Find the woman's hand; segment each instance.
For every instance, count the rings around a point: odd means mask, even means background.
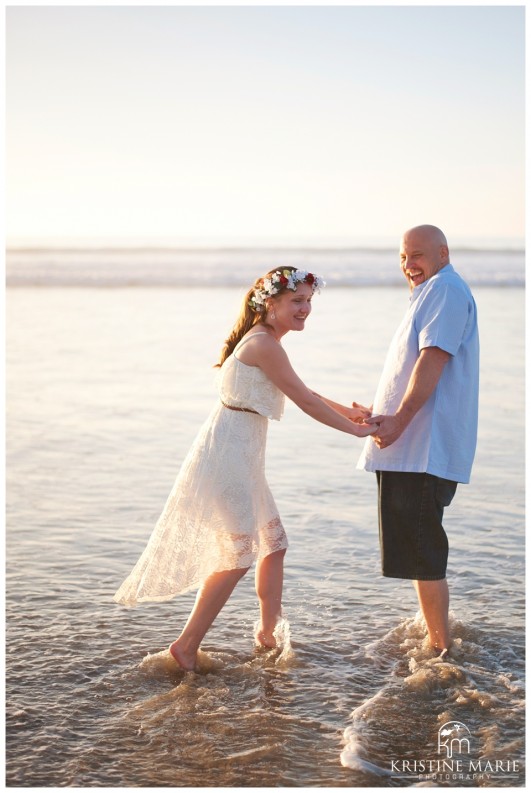
[[[378,431],[378,426],[376,425],[366,424],[354,422],[356,423],[354,434],[358,437],[362,438],[367,436],[372,435]]]
[[[372,409],[364,406],[356,402],[352,402],[352,408],[349,408],[345,414],[349,419],[355,423],[359,424],[363,424],[365,419],[370,418],[372,413]]]

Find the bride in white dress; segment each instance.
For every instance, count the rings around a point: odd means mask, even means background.
[[[117,602],[130,607],[144,601],[162,601],[199,586],[195,605],[180,636],[168,649],[179,666],[186,670],[194,669],[199,645],[239,580],[256,560],[256,589],[260,606],[260,626],[255,637],[258,645],[275,647],[274,629],[281,613],[284,556],[289,543],[265,476],[265,449],[268,419],[281,419],[285,394],[311,417],[333,428],[362,438],[376,430],[360,422],[371,413],[356,403],[350,408],[325,399],[308,389],[293,370],[279,340],[290,330],[303,330],[310,311],[312,296],[325,282],[310,273],[289,267],[269,272],[247,292],[238,320],[222,351],[220,361],[219,400],[197,436],[181,468],[165,506],[142,555],[114,597]]]

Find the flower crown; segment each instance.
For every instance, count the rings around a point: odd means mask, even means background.
[[[278,294],[281,289],[285,288],[295,291],[299,283],[306,283],[312,285],[312,294],[321,290],[326,284],[322,278],[304,270],[293,270],[284,269],[276,271],[270,275],[261,279],[248,301],[248,305],[254,310],[258,312],[263,310],[267,298]]]

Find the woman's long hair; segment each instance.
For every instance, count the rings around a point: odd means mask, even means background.
[[[256,310],[251,306],[250,301],[255,289],[260,288],[264,279],[269,277],[280,269],[283,270],[296,271],[296,267],[288,266],[270,270],[265,276],[258,278],[246,294],[243,300],[239,316],[236,321],[230,334],[226,340],[220,354],[220,360],[214,367],[221,367],[224,362],[232,353],[239,342],[243,337],[254,325],[258,324],[267,325],[265,321],[266,315],[265,305],[261,311]],[[280,288],[274,297],[281,294],[288,288],[284,286]]]

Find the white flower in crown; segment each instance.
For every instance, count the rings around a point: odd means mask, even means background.
[[[259,287],[255,289],[249,300],[250,307],[257,311],[261,311],[267,298],[276,295],[282,288],[286,288],[295,291],[299,282],[309,283],[312,287],[312,293],[319,292],[326,284],[322,278],[307,271],[298,269],[294,271],[285,269],[276,271],[269,276],[261,280]]]

